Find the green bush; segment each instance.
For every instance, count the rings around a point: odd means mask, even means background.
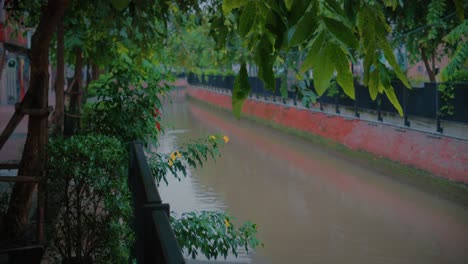
[[[135,140],[140,140],[145,142],[156,140],[159,132],[159,128],[158,124],[160,117],[156,112],[161,106],[161,102],[159,96],[168,92],[171,86],[164,84],[160,84],[162,77],[153,71],[143,71],[136,69],[130,65],[125,63],[121,63],[114,66],[108,74],[101,75],[99,79],[90,84],[91,88],[96,90],[98,95],[98,101],[85,107],[82,124],[85,130],[101,134],[113,136],[117,137],[121,142],[129,142]]]
[[[262,245],[256,237],[257,231],[257,225],[246,221],[239,229],[231,222],[232,217],[223,212],[217,212],[203,211],[201,212],[191,212],[185,213],[180,217],[172,217],[171,220],[173,228],[178,240],[179,245],[190,255],[195,258],[199,252],[209,259],[216,258],[220,255],[226,258],[229,252],[233,253],[237,258],[239,249],[243,248],[247,251],[252,248]]]
[[[53,226],[51,243],[49,251],[52,259],[58,262],[64,259],[80,258],[84,259],[91,258],[97,263],[127,263],[129,258],[129,247],[133,238],[132,232],[128,224],[132,215],[132,210],[130,204],[130,195],[127,185],[126,168],[128,154],[117,138],[94,134],[72,136],[67,139],[52,139],[48,144],[47,182],[49,197],[54,197],[53,201],[59,202],[50,206],[58,208],[56,220]]]

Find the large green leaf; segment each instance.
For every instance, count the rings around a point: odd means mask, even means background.
[[[403,117],[403,111],[401,106],[397,98],[393,88],[392,86],[388,86],[390,87],[385,87],[384,91],[387,96],[389,100],[392,104],[397,110],[401,117],[402,115]]]
[[[334,49],[334,60],[336,68],[337,74],[336,80],[343,90],[350,98],[355,99],[354,81],[352,73],[350,67],[349,62],[344,52],[339,46]]]
[[[294,25],[302,18],[309,7],[309,5],[318,5],[317,1],[315,0],[314,1],[308,0],[293,0],[291,8],[287,17],[287,21],[289,25]]]
[[[338,40],[343,43],[346,48],[356,49],[359,45],[359,43],[357,39],[354,34],[353,30],[345,25],[343,22],[327,17],[323,17],[322,19],[324,22],[326,26],[334,37]]]
[[[248,33],[252,27],[255,21],[256,13],[256,3],[254,2],[249,2],[242,11],[242,13],[239,20],[239,33],[241,37],[245,37]]]
[[[345,17],[345,11],[342,7],[343,2],[342,0],[338,1],[332,0],[325,0],[327,1],[322,1],[324,2],[326,7],[333,13],[337,14],[342,17]]]
[[[303,73],[312,68],[316,65],[319,58],[323,51],[325,35],[322,31],[318,36],[316,36],[312,42],[312,44],[306,57],[302,65],[301,66],[301,73]]]
[[[314,33],[317,28],[317,17],[316,19],[318,7],[317,9],[317,3],[312,3],[310,8],[298,22],[295,27],[295,30],[289,42],[289,46],[293,46],[301,44],[303,42],[309,38]]]
[[[287,34],[288,34],[286,25],[285,25],[284,21],[278,13],[274,11],[272,11],[267,13],[265,28],[273,35],[275,40],[274,44],[275,48],[279,50],[285,44],[283,40],[286,39],[287,41]]]
[[[120,11],[126,9],[129,4],[130,0],[111,0],[111,3],[114,8]]]
[[[273,47],[267,35],[263,35],[257,47],[255,60],[257,65],[259,69],[258,74],[260,78],[264,81],[266,88],[275,91],[275,81],[273,69],[273,64],[275,60],[276,56],[273,52]]]
[[[388,62],[393,69],[394,72],[406,87],[411,87],[405,75],[400,68],[400,67],[396,60],[395,56],[391,47],[387,40],[387,39],[382,37],[378,39],[378,42],[383,51],[385,57]]]
[[[363,81],[366,86],[368,85],[370,77],[370,73],[372,65],[375,64],[375,52],[377,46],[376,43],[376,34],[374,26],[375,19],[369,8],[362,8],[357,15],[358,19],[358,27],[361,38],[361,43],[363,47],[364,51],[364,59],[363,68],[364,77]]]
[[[294,0],[284,0],[285,5],[288,11],[292,11],[291,10]]]
[[[323,53],[318,56],[317,65],[314,67],[313,72],[314,86],[317,93],[320,96],[326,91],[329,86],[331,78],[332,78],[334,73],[335,67],[333,59],[334,54],[334,50],[331,44],[327,43],[323,49]]]
[[[226,15],[232,11],[234,9],[239,8],[245,5],[250,1],[248,0],[224,0],[223,3],[222,8],[225,15]]]
[[[455,5],[456,11],[457,16],[460,21],[464,21],[465,20],[464,11],[464,2],[466,3],[465,1],[461,0],[453,0]]]
[[[380,79],[379,68],[375,68],[370,72],[368,86],[370,96],[372,100],[375,100],[379,91]]]
[[[234,115],[238,118],[240,118],[241,113],[243,104],[250,92],[251,88],[248,80],[248,76],[247,72],[246,65],[247,64],[243,63],[235,80],[234,85],[232,97],[232,107]]]

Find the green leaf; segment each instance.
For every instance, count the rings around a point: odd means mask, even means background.
[[[356,49],[359,45],[359,43],[357,39],[354,34],[353,30],[347,27],[343,22],[327,17],[323,17],[322,19],[327,27],[331,33],[336,39],[344,44],[346,48]]]
[[[259,70],[258,74],[260,78],[264,81],[266,88],[274,91],[276,87],[275,86],[275,81],[273,69],[273,64],[275,60],[276,56],[273,52],[273,47],[269,39],[266,35],[263,35],[262,38],[258,44],[257,49],[255,60]]]
[[[318,56],[317,65],[313,70],[314,82],[314,86],[317,93],[320,96],[326,91],[329,86],[330,80],[333,76],[335,67],[333,59],[334,53],[333,55],[334,49],[328,42],[323,50],[323,53]]]
[[[292,0],[284,0],[285,5],[288,11],[291,11],[291,7],[292,7],[294,1]]]
[[[358,27],[361,38],[361,42],[364,50],[364,61],[363,65],[364,67],[363,71],[364,75],[363,83],[367,86],[369,82],[371,67],[375,62],[376,38],[376,34],[375,29],[372,25],[375,23],[375,19],[369,8],[364,8],[359,11],[358,17]]]
[[[312,4],[317,5],[316,1],[304,0],[293,0],[291,8],[289,9],[289,13],[287,16],[287,21],[289,25],[295,25],[304,15],[304,13],[308,10],[310,5]]]
[[[380,81],[380,77],[379,70],[380,69],[376,68],[374,70],[370,72],[368,85],[369,91],[370,96],[372,100],[375,100],[377,96],[379,89]]]
[[[131,0],[111,0],[111,3],[114,8],[120,11],[124,10],[129,5],[130,1]]]
[[[383,51],[385,57],[388,62],[397,76],[403,83],[407,88],[411,87],[408,80],[403,72],[400,68],[399,64],[397,62],[392,49],[386,38],[383,37],[378,39],[378,42]]]
[[[289,42],[289,45],[292,46],[298,45],[300,44],[309,38],[314,33],[317,28],[317,21],[316,17],[317,13],[317,4],[313,3],[312,2],[312,6],[310,10],[305,13],[303,17],[299,20],[295,27],[295,30]]]
[[[335,56],[334,60],[336,68],[337,74],[336,80],[343,90],[350,98],[355,99],[354,81],[352,73],[350,68],[348,59],[347,59],[346,55],[342,49],[338,47],[336,47],[334,52]]]
[[[281,49],[284,43],[283,39],[289,39],[284,37],[286,36],[287,38],[288,31],[287,33],[287,28],[284,22],[284,21],[278,13],[273,11],[274,12],[268,12],[267,16],[266,17],[266,22],[265,27],[268,31],[274,35],[275,49]]]
[[[388,86],[390,87],[385,87],[384,91],[387,96],[389,100],[392,104],[397,110],[401,117],[402,115],[403,117],[403,111],[401,106],[397,98],[393,88],[392,86]]]
[[[282,79],[280,89],[280,91],[282,98],[287,98],[288,96],[288,86],[287,73]]]
[[[465,20],[464,13],[464,1],[462,0],[453,0],[455,5],[457,17],[458,17],[460,21],[464,21]]]
[[[321,53],[323,52],[324,42],[324,34],[322,31],[312,42],[311,48],[310,49],[301,67],[301,73],[303,73],[312,68],[316,65]]]
[[[226,15],[232,11],[234,9],[239,8],[245,5],[250,1],[248,0],[224,0],[223,3],[222,8],[225,15]]]
[[[239,21],[239,33],[241,37],[245,37],[248,33],[252,27],[255,21],[256,13],[256,3],[254,2],[249,2],[242,11]]]
[[[246,65],[247,64],[243,63],[235,80],[234,85],[232,97],[232,107],[234,114],[239,119],[242,111],[242,106],[245,100],[248,96],[250,92],[251,88],[249,83],[248,80],[248,76],[247,72]]]
[[[340,16],[345,17],[345,13],[342,7],[341,6],[343,1],[327,0],[328,1],[324,1],[326,5],[330,10],[333,13],[335,13],[339,15]]]

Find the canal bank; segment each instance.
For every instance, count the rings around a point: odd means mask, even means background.
[[[247,118],[308,139],[327,146],[363,163],[383,170],[391,169],[403,172],[394,176],[400,181],[420,186],[437,196],[442,196],[468,205],[468,189],[465,185],[468,181],[468,141],[445,137],[432,137],[416,131],[401,131],[388,126],[353,120],[343,118],[272,103],[247,100],[243,109],[243,118]],[[230,96],[194,87],[189,85],[185,93],[192,99],[230,112],[231,106]]]

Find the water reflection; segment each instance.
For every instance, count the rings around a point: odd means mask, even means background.
[[[265,248],[259,249],[251,259],[255,263],[468,263],[468,210],[455,204],[439,199],[419,190],[394,181],[384,174],[399,173],[390,171],[382,173],[373,168],[360,165],[352,160],[332,151],[326,150],[309,142],[245,120],[235,120],[232,115],[180,100],[165,109],[166,121],[172,123],[175,129],[182,129],[185,133],[168,133],[161,142],[160,150],[175,150],[179,144],[190,139],[214,133],[222,133],[230,136],[230,141],[222,151],[222,157],[215,162],[210,162],[200,169],[188,171],[188,178],[180,182],[171,182],[169,187],[161,187],[161,196],[171,204],[172,209],[179,213],[194,210],[226,210],[237,216],[240,221],[251,220],[260,226],[260,238],[265,244]]]

